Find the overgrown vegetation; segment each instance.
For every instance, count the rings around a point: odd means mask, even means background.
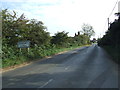
[[[98,45],[99,45],[105,48],[108,52],[113,58],[113,60],[117,62],[118,63],[120,63],[120,13],[115,14],[118,15],[118,19],[114,19],[116,20],[112,23],[111,23],[109,28],[107,32],[106,31],[106,35],[102,36],[104,37],[98,40]]]
[[[6,67],[11,66],[25,62],[30,62],[28,61],[34,60],[38,58],[42,58],[48,56],[53,55],[56,53],[66,50],[70,50],[74,48],[79,47],[82,45],[90,44],[90,35],[91,35],[95,32],[93,32],[90,34],[85,33],[86,30],[93,31],[93,28],[88,28],[86,27],[93,27],[89,25],[84,26],[87,28],[88,29],[83,30],[82,34],[81,32],[81,35],[79,31],[74,37],[70,37],[68,36],[68,32],[63,31],[61,32],[57,32],[54,36],[50,36],[50,34],[47,30],[47,28],[42,21],[38,21],[34,19],[30,20],[26,19],[26,18],[23,13],[20,17],[17,17],[16,11],[10,12],[6,9],[1,11],[2,15],[2,64],[3,62],[2,67]],[[20,41],[25,41],[28,40],[30,41],[30,45],[29,52],[28,52],[27,48],[22,48],[21,51],[19,47],[18,49],[17,43]]]

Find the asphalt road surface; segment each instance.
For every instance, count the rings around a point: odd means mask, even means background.
[[[94,44],[95,45],[89,46],[88,46],[73,50],[62,54],[56,55],[50,58],[44,59],[45,60],[35,62],[31,64],[11,71],[5,72],[4,72],[2,77],[3,81],[2,82],[3,88],[118,88],[118,65],[113,62],[105,51],[100,47]]]

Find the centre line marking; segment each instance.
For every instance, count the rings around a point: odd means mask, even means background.
[[[66,70],[70,67],[69,66],[64,69]]]
[[[68,68],[65,68],[66,71]]]
[[[54,80],[52,79],[51,79],[43,85],[38,88],[42,88]]]

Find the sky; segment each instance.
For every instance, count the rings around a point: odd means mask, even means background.
[[[110,22],[113,22],[116,17],[115,17],[114,13],[118,12],[118,6],[117,4],[113,12],[112,11],[114,6],[117,0],[1,0],[1,3],[2,9],[7,9],[11,11],[13,10],[16,11],[19,16],[24,13],[25,17],[29,19],[37,19],[38,21],[42,21],[47,28],[50,33],[51,36],[58,32],[58,31],[60,32],[62,31],[69,32],[68,35],[70,36],[74,36],[77,32],[82,30],[81,25],[82,27],[83,23],[89,24],[93,27],[96,34],[91,38],[98,38],[103,36],[107,30],[108,26],[107,21],[108,16],[110,18]],[[112,14],[110,13],[112,12]]]

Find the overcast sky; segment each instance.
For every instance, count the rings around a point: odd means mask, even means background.
[[[64,31],[69,32],[68,36],[74,36],[75,33],[81,30],[81,27],[83,23],[87,23],[93,26],[94,30],[96,34],[95,37],[99,37],[103,35],[107,29],[107,19],[109,16],[117,0],[2,0],[1,5],[2,3],[2,9],[15,10],[19,16],[20,15],[23,13],[24,13],[27,18],[30,19],[36,19],[39,21],[43,21],[46,27],[47,25],[48,30],[52,36],[53,35],[58,31]],[[112,21],[116,18],[114,15],[114,13],[118,12],[118,4],[110,17],[110,21]]]

